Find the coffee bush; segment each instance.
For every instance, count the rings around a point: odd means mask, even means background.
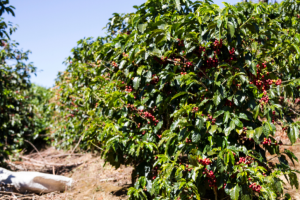
[[[130,188],[128,194],[131,199],[245,199],[277,199],[283,197],[289,198],[289,194],[283,194],[283,181],[279,178],[284,175],[292,186],[298,188],[297,171],[291,168],[288,161],[299,161],[293,153],[281,146],[282,142],[274,138],[275,133],[280,126],[287,134],[292,144],[299,138],[299,122],[293,120],[298,116],[297,111],[291,108],[290,102],[294,102],[299,96],[299,61],[300,49],[299,18],[300,6],[298,1],[287,0],[277,4],[249,3],[227,4],[222,8],[208,1],[172,0],[149,0],[140,6],[135,6],[137,12],[125,14],[114,14],[106,27],[109,36],[94,41],[90,38],[79,41],[77,47],[72,50],[73,55],[66,60],[67,70],[57,77],[56,102],[52,105],[56,112],[54,121],[56,144],[62,140],[61,146],[68,148],[72,147],[82,138],[81,147],[100,150],[105,161],[118,168],[122,164],[134,166],[132,177],[134,187]],[[267,153],[275,156],[277,162],[270,162],[266,157]]]

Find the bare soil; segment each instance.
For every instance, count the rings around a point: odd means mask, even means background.
[[[24,196],[17,199],[27,199],[50,200],[85,200],[83,199],[92,200],[123,200],[127,199],[127,191],[131,184],[131,173],[133,168],[129,166],[121,166],[118,170],[108,164],[104,165],[104,161],[97,156],[93,156],[91,153],[62,156],[59,156],[67,153],[53,148],[49,148],[39,154],[35,153],[24,156],[35,161],[33,162],[24,160],[22,161],[12,161],[12,164],[18,167],[22,167],[24,170],[31,171],[39,171],[53,174],[53,168],[42,168],[31,165],[28,163],[35,164],[36,161],[69,165],[73,163],[84,163],[80,165],[72,167],[55,167],[54,170],[56,175],[62,175],[73,179],[73,186],[69,188],[63,193],[52,193],[41,195],[36,195],[33,197],[28,197]],[[5,198],[0,198],[1,199],[13,199],[12,195]],[[20,171],[12,166],[11,166],[12,170]]]

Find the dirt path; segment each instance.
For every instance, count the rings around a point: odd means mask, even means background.
[[[131,176],[132,168],[123,166],[116,170],[111,165],[107,164],[104,166],[104,161],[98,157],[94,156],[89,153],[81,155],[69,156],[71,155],[59,157],[65,153],[65,152],[50,148],[38,154],[34,153],[25,156],[28,158],[38,161],[61,164],[84,163],[80,165],[72,168],[61,167],[54,169],[55,174],[63,175],[68,177],[73,178],[73,186],[63,193],[53,193],[37,196],[33,199],[46,200],[82,200],[86,199],[103,200],[112,200],[127,199],[127,190],[130,186],[131,182]],[[29,171],[37,171],[53,173],[53,169],[45,169],[37,168],[28,164],[28,162],[24,158],[22,162],[18,161],[13,163]]]

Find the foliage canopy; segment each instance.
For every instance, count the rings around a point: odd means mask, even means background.
[[[103,149],[102,154],[106,161],[118,168],[122,164],[134,164],[133,180],[135,184],[128,192],[131,199],[191,199],[210,198],[221,199],[227,197],[234,199],[276,199],[283,195],[283,184],[279,176],[285,175],[292,186],[298,187],[296,171],[291,169],[287,160],[298,161],[293,153],[280,147],[281,141],[275,141],[274,133],[282,128],[288,135],[291,143],[295,143],[299,136],[299,122],[294,122],[295,113],[291,111],[289,102],[294,102],[299,96],[299,61],[300,50],[299,17],[300,5],[298,1],[287,0],[277,4],[250,3],[226,4],[223,9],[208,1],[172,0],[149,0],[140,6],[135,6],[136,12],[122,15],[115,13],[107,25],[108,36],[104,38],[79,40],[77,47],[72,50],[73,54],[66,62],[68,66],[65,72],[59,74],[54,104],[57,114],[54,121],[56,141],[63,139],[63,146],[69,147],[77,140],[82,137],[85,142],[82,147],[90,148],[94,147]],[[266,159],[266,153],[278,156],[278,162],[272,163]]]
[[[30,79],[31,74],[35,72],[36,68],[31,63],[27,64],[28,56],[31,51],[26,51],[24,52],[18,49],[19,44],[11,40],[10,35],[17,29],[10,22],[6,22],[4,18],[0,18],[0,133],[0,159],[1,165],[3,160],[9,155],[17,152],[25,146],[24,140],[26,139],[32,141],[43,134],[47,132],[46,128],[50,122],[50,116],[45,116],[50,113],[45,112],[47,108],[46,104],[40,105],[43,100],[45,104],[52,93],[46,90],[42,93],[36,92],[44,89],[38,86],[31,87]],[[14,16],[14,7],[10,5],[8,0],[0,0],[0,16],[2,16],[5,12]]]

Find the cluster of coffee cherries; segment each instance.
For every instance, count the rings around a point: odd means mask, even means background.
[[[216,178],[213,171],[210,171],[205,168],[203,172],[203,174],[207,176],[208,178],[209,187],[217,187],[216,184]]]
[[[181,59],[179,58],[173,58],[173,60],[175,64],[176,65],[180,65]]]
[[[199,159],[198,162],[202,165],[207,166],[205,165],[209,165],[213,162],[208,158],[205,158],[203,159]]]
[[[126,59],[129,55],[124,52],[122,54]]]
[[[178,46],[184,46],[184,41],[179,39],[177,39],[178,43]]]
[[[186,75],[188,73],[185,72],[181,72],[181,75]]]
[[[129,108],[133,110],[136,110],[136,107],[132,104],[127,104],[127,108]]]
[[[192,111],[193,113],[198,112],[199,108],[197,107],[193,107]]]
[[[214,55],[213,58],[209,57],[206,61],[207,65],[206,64],[207,68],[213,68],[218,66],[218,63],[219,61]]]
[[[192,62],[188,62],[186,63],[187,67],[189,67],[193,66],[193,63]]]
[[[230,55],[228,59],[226,60],[225,61],[225,62],[230,63],[233,61],[236,61],[237,60],[235,54],[235,48],[232,48],[229,52]]]
[[[163,56],[161,58],[162,61],[166,61],[167,59],[167,57]]]
[[[231,101],[227,99],[226,98],[225,106],[229,106],[230,107],[234,106],[234,103]]]
[[[191,143],[193,141],[191,139],[187,138],[185,140],[186,143]]]
[[[153,76],[152,74],[152,79],[150,83],[153,85],[155,85],[159,82],[159,78],[155,73]]]
[[[112,64],[116,69],[118,66],[118,64],[117,63],[113,61]]]
[[[264,70],[267,66],[265,61],[264,63],[260,64],[257,64],[257,71],[256,69],[257,75],[254,75],[250,73],[250,78],[254,81],[249,83],[251,84],[254,83],[258,88],[264,91],[265,90],[269,89],[270,85],[272,85],[274,83],[276,85],[281,85],[282,81],[281,79],[276,80],[266,79],[265,75],[269,75],[269,72],[267,72]]]
[[[250,188],[255,192],[261,193],[260,192],[262,187],[261,186],[256,184],[257,183],[251,183],[253,184],[249,185],[249,189]]]
[[[129,108],[133,110],[138,112],[138,113],[142,118],[146,118],[151,120],[150,121],[152,120],[155,124],[156,126],[159,121],[159,120],[156,119],[151,113],[146,111],[144,113],[143,109],[138,109],[132,104],[127,104],[127,108]],[[138,127],[140,127],[140,123],[139,122]],[[147,123],[150,124],[150,122]]]
[[[217,39],[216,39],[213,44],[215,46],[213,47],[220,48],[222,48],[223,42],[224,41],[222,40],[221,38],[219,42]],[[216,48],[214,48],[214,49],[215,49]]]
[[[268,103],[269,99],[269,97],[267,95],[263,97],[258,101],[261,103],[261,107],[263,107],[263,105]]]
[[[188,163],[186,166],[187,171],[190,171],[188,172],[192,171],[193,168],[191,166],[190,169]]]
[[[274,111],[276,110],[272,111],[272,123],[276,122],[275,121],[275,117],[276,111]]]
[[[155,124],[156,126],[157,124],[159,121],[160,120],[158,120],[150,113],[146,111],[144,113],[142,109],[140,109],[139,112],[141,116],[150,120],[151,121],[152,120]],[[150,122],[147,123],[150,124]]]
[[[206,48],[205,47],[201,47],[200,45],[199,49],[199,53],[207,51],[206,50]]]
[[[252,157],[248,156],[244,157],[239,157],[239,161],[236,163],[239,164],[243,163],[247,165],[248,165],[252,163],[253,159]]]
[[[256,67],[259,69],[266,68],[267,66],[265,62],[260,65],[258,63]]]
[[[275,81],[275,85],[278,85],[276,86],[281,85],[282,81],[283,80],[279,79]]]
[[[209,120],[211,120],[213,125],[215,124],[216,120],[215,118],[214,118],[209,114],[207,115]]]
[[[270,146],[272,143],[271,139],[269,138],[264,138],[264,141],[261,142],[261,144]]]
[[[152,180],[156,179],[158,172],[158,167],[157,166],[153,168],[152,173]]]
[[[125,89],[126,92],[132,92],[132,90],[133,90],[131,86],[126,86]]]
[[[270,85],[272,85],[273,84],[273,80],[269,79],[267,79],[266,82]]]

